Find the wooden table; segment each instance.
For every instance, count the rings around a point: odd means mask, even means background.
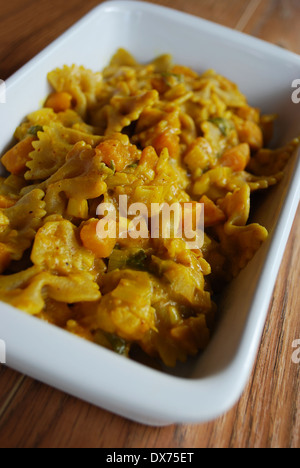
[[[229,448],[300,447],[299,380],[300,366],[292,362],[293,341],[300,338],[300,322],[299,318],[300,302],[298,292],[300,273],[300,210],[298,212],[279,274],[255,368],[248,385],[238,404],[228,413],[214,422],[194,426],[190,425],[172,426],[164,428],[150,428],[131,422],[88,404],[4,367],[0,365],[0,447],[21,448],[77,447],[88,448],[195,448],[200,447]],[[10,0],[0,4],[0,78],[5,79],[31,58],[94,6],[101,2],[97,0]],[[248,33],[300,53],[300,0],[158,0],[153,2],[182,10]]]

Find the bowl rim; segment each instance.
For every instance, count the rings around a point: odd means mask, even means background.
[[[17,70],[9,77],[5,81],[7,88],[11,86],[25,73],[48,52],[52,52],[56,47],[60,47],[63,41],[69,38],[81,25],[93,20],[95,15],[101,12],[112,13],[122,11],[131,11],[138,8],[146,12],[156,13],[160,15],[192,25],[201,26],[202,29],[212,31],[218,36],[222,37],[225,33],[230,39],[239,41],[243,44],[248,46],[250,43],[269,55],[275,55],[278,59],[295,61],[300,65],[300,56],[296,53],[269,42],[246,33],[203,18],[189,13],[183,12],[172,7],[168,7],[138,0],[107,0],[93,8],[37,54]]]

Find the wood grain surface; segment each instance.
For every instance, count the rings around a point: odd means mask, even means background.
[[[0,448],[238,448],[300,448],[299,374],[300,366],[292,362],[293,342],[300,338],[300,301],[298,292],[300,273],[300,210],[298,210],[277,281],[255,367],[241,399],[233,409],[215,421],[200,425],[176,425],[163,428],[151,428],[131,422],[72,397],[0,365]],[[11,0],[0,4],[0,78],[4,80],[100,2],[97,0],[50,0]],[[168,6],[200,16],[272,42],[300,54],[300,0],[161,0],[151,2]]]

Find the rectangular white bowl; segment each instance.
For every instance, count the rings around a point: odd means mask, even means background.
[[[6,342],[8,366],[66,392],[130,419],[149,425],[164,425],[172,423],[199,423],[216,418],[232,407],[241,395],[249,377],[255,360],[276,278],[299,201],[300,185],[299,155],[295,154],[281,183],[269,192],[256,214],[256,219],[269,229],[270,237],[250,264],[229,287],[220,306],[221,318],[216,331],[206,351],[197,358],[169,373],[163,373],[133,362],[1,303],[0,310],[0,338]],[[122,46],[132,52],[138,60],[145,62],[162,53],[171,53],[177,63],[185,64],[201,72],[212,67],[238,84],[253,106],[261,107],[264,112],[280,113],[275,144],[283,144],[300,134],[300,106],[292,103],[292,82],[300,76],[300,57],[285,50],[215,24],[172,10],[145,3],[126,1],[117,1],[101,4],[7,81],[7,104],[0,104],[0,153],[8,146],[16,127],[29,112],[36,110],[49,91],[46,79],[47,72],[59,66],[75,63],[99,71],[105,66],[116,49]]]

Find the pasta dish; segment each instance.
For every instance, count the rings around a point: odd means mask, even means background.
[[[252,107],[236,85],[213,70],[200,74],[185,66],[174,64],[170,55],[160,56],[150,63],[140,64],[125,50],[119,49],[103,72],[94,72],[76,64],[49,72],[48,79],[53,89],[42,108],[31,113],[15,132],[16,144],[1,157],[6,172],[0,181],[0,300],[81,337],[128,357],[139,351],[171,367],[204,349],[208,344],[214,325],[217,308],[216,296],[251,260],[268,235],[264,226],[249,222],[252,194],[257,191],[263,191],[280,182],[286,163],[300,142],[297,138],[283,148],[269,149],[276,115],[262,115],[260,110]],[[203,237],[200,246],[190,244],[184,232],[181,236],[150,235],[155,218],[160,216],[162,206],[175,204],[180,207],[188,204],[194,214],[199,203],[203,207]],[[132,235],[133,213],[121,213],[120,202],[125,196],[128,206],[139,204],[145,206],[147,214],[138,218],[135,235],[143,222],[143,236]],[[110,208],[118,215],[114,223],[107,222],[106,236],[99,236],[99,222],[107,217]],[[184,227],[184,218],[174,216],[170,224]]]

